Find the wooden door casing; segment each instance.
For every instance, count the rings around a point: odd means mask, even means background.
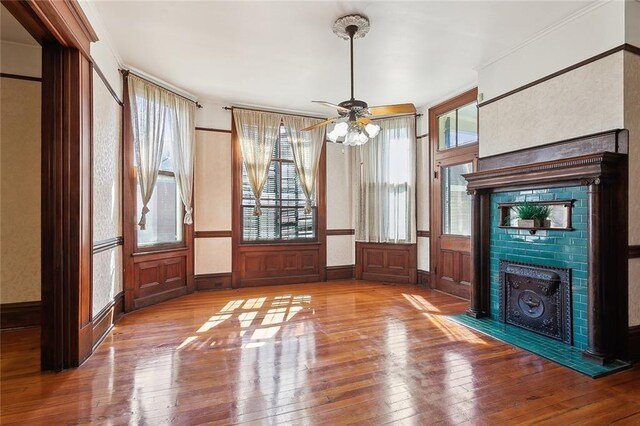
[[[431,157],[431,169],[434,173],[431,177],[431,204],[430,225],[432,238],[430,251],[431,287],[464,298],[469,298],[469,291],[471,280],[471,236],[447,235],[443,233],[442,208],[442,172],[443,168],[467,163],[471,163],[475,172],[478,158],[478,143],[461,146],[440,151],[438,147],[438,116],[473,102],[477,99],[477,89],[472,89],[429,110]]]

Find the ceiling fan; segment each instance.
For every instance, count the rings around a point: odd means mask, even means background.
[[[325,101],[312,101],[336,109],[339,115],[317,124],[308,127],[302,130],[307,131],[338,121],[334,129],[326,135],[333,142],[338,142],[341,138],[344,145],[362,145],[367,142],[369,138],[373,138],[380,132],[380,127],[371,120],[370,116],[390,116],[404,114],[416,114],[416,107],[411,103],[369,107],[365,101],[354,99],[354,76],[353,53],[353,38],[363,38],[369,31],[369,20],[362,15],[354,14],[344,16],[336,20],[333,25],[333,32],[339,37],[350,42],[351,98],[338,104]]]

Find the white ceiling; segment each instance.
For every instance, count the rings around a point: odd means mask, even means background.
[[[349,67],[348,42],[333,35],[331,28],[335,19],[349,13],[362,13],[371,20],[371,29],[366,38],[355,40],[355,96],[371,105],[412,102],[418,106],[428,105],[476,83],[476,69],[555,23],[587,6],[592,0],[577,1],[476,1],[468,2],[434,1],[430,2],[242,1],[187,2],[181,1],[99,1],[96,5],[111,42],[125,64],[144,71],[196,95],[201,99],[293,110],[328,113],[324,107],[309,104],[311,100],[325,100],[337,103],[349,98]]]

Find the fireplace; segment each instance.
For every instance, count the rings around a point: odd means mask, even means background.
[[[500,286],[499,315],[501,321],[563,342],[572,345],[571,273],[571,269],[547,266],[504,260],[500,260],[499,266]]]
[[[550,344],[569,345],[581,351],[584,357],[601,364],[624,355],[628,344],[628,272],[627,257],[628,207],[627,176],[628,131],[614,130],[597,134],[478,159],[476,172],[464,175],[472,205],[470,305],[467,314],[473,318],[488,317],[549,338]],[[506,207],[517,203],[530,202],[565,205],[570,200],[573,207],[567,210],[567,223],[560,227],[527,229],[500,219]]]

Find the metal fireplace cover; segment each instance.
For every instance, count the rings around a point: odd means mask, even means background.
[[[525,263],[500,259],[500,290],[499,313],[501,321],[563,342],[572,345],[571,273],[571,269]]]

